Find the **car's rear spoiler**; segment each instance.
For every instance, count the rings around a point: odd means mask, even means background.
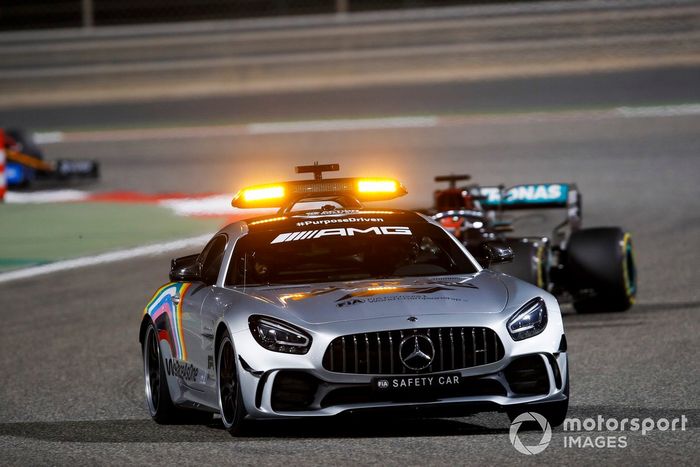
[[[563,223],[568,225],[575,230],[580,226],[581,218],[581,194],[575,184],[557,183],[543,183],[539,184],[529,184],[517,185],[507,189],[502,186],[476,186],[468,188],[470,193],[478,197],[482,207],[488,210],[546,209],[554,209],[563,208],[567,209],[567,220]]]

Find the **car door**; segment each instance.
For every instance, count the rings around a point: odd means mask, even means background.
[[[185,361],[192,366],[190,378],[185,379],[185,383],[190,390],[190,398],[204,402],[206,387],[212,385],[210,380],[214,375],[210,368],[210,364],[207,349],[211,340],[207,334],[203,332],[200,313],[202,305],[216,283],[227,242],[227,235],[220,234],[211,239],[197,259],[198,268],[200,272],[200,281],[191,283],[184,294],[179,298],[182,302],[182,326],[184,334]]]

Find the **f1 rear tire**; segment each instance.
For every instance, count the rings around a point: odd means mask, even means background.
[[[572,234],[566,248],[566,272],[568,279],[569,289],[572,294],[574,308],[579,312],[620,312],[628,310],[634,303],[637,288],[636,281],[636,272],[631,235],[616,227],[582,229]]]

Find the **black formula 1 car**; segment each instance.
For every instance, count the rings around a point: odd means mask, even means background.
[[[637,288],[635,267],[631,235],[619,227],[581,228],[581,195],[575,184],[551,183],[519,185],[511,188],[475,185],[457,186],[458,182],[467,182],[470,175],[446,175],[436,177],[435,182],[449,182],[449,188],[434,192],[434,206],[428,213],[467,246],[484,265],[490,263],[487,252],[494,249],[481,247],[488,244],[513,249],[512,263],[494,265],[493,269],[518,277],[551,292],[561,298],[570,299],[578,312],[614,312],[628,310],[634,302]],[[515,235],[513,219],[515,213],[535,212],[544,209],[566,209],[566,219],[555,227],[550,235],[542,236]]]
[[[98,162],[91,160],[63,159],[55,160],[46,160],[43,150],[34,140],[31,134],[21,129],[0,129],[3,134],[2,139],[7,158],[6,170],[7,184],[9,188],[27,188],[37,181],[44,181],[63,182],[74,179],[95,179],[99,177],[99,167]]]

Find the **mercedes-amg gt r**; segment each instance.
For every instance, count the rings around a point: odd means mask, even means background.
[[[193,414],[206,419],[217,413],[230,433],[239,433],[244,420],[333,416],[341,413],[401,409],[451,416],[482,411],[504,411],[512,418],[527,410],[545,415],[555,427],[563,422],[568,408],[568,369],[566,340],[559,305],[553,295],[527,282],[482,267],[512,258],[511,249],[483,244],[486,265],[479,264],[465,246],[429,216],[407,211],[361,207],[364,202],[389,200],[407,192],[401,184],[393,179],[322,178],[321,171],[339,170],[336,165],[298,167],[297,172],[315,172],[315,180],[299,180],[244,189],[234,198],[233,205],[240,208],[279,208],[278,213],[233,223],[218,231],[200,253],[172,261],[169,282],[159,289],[145,308],[139,335],[143,357],[146,400],[150,414],[157,423],[175,422]]]

